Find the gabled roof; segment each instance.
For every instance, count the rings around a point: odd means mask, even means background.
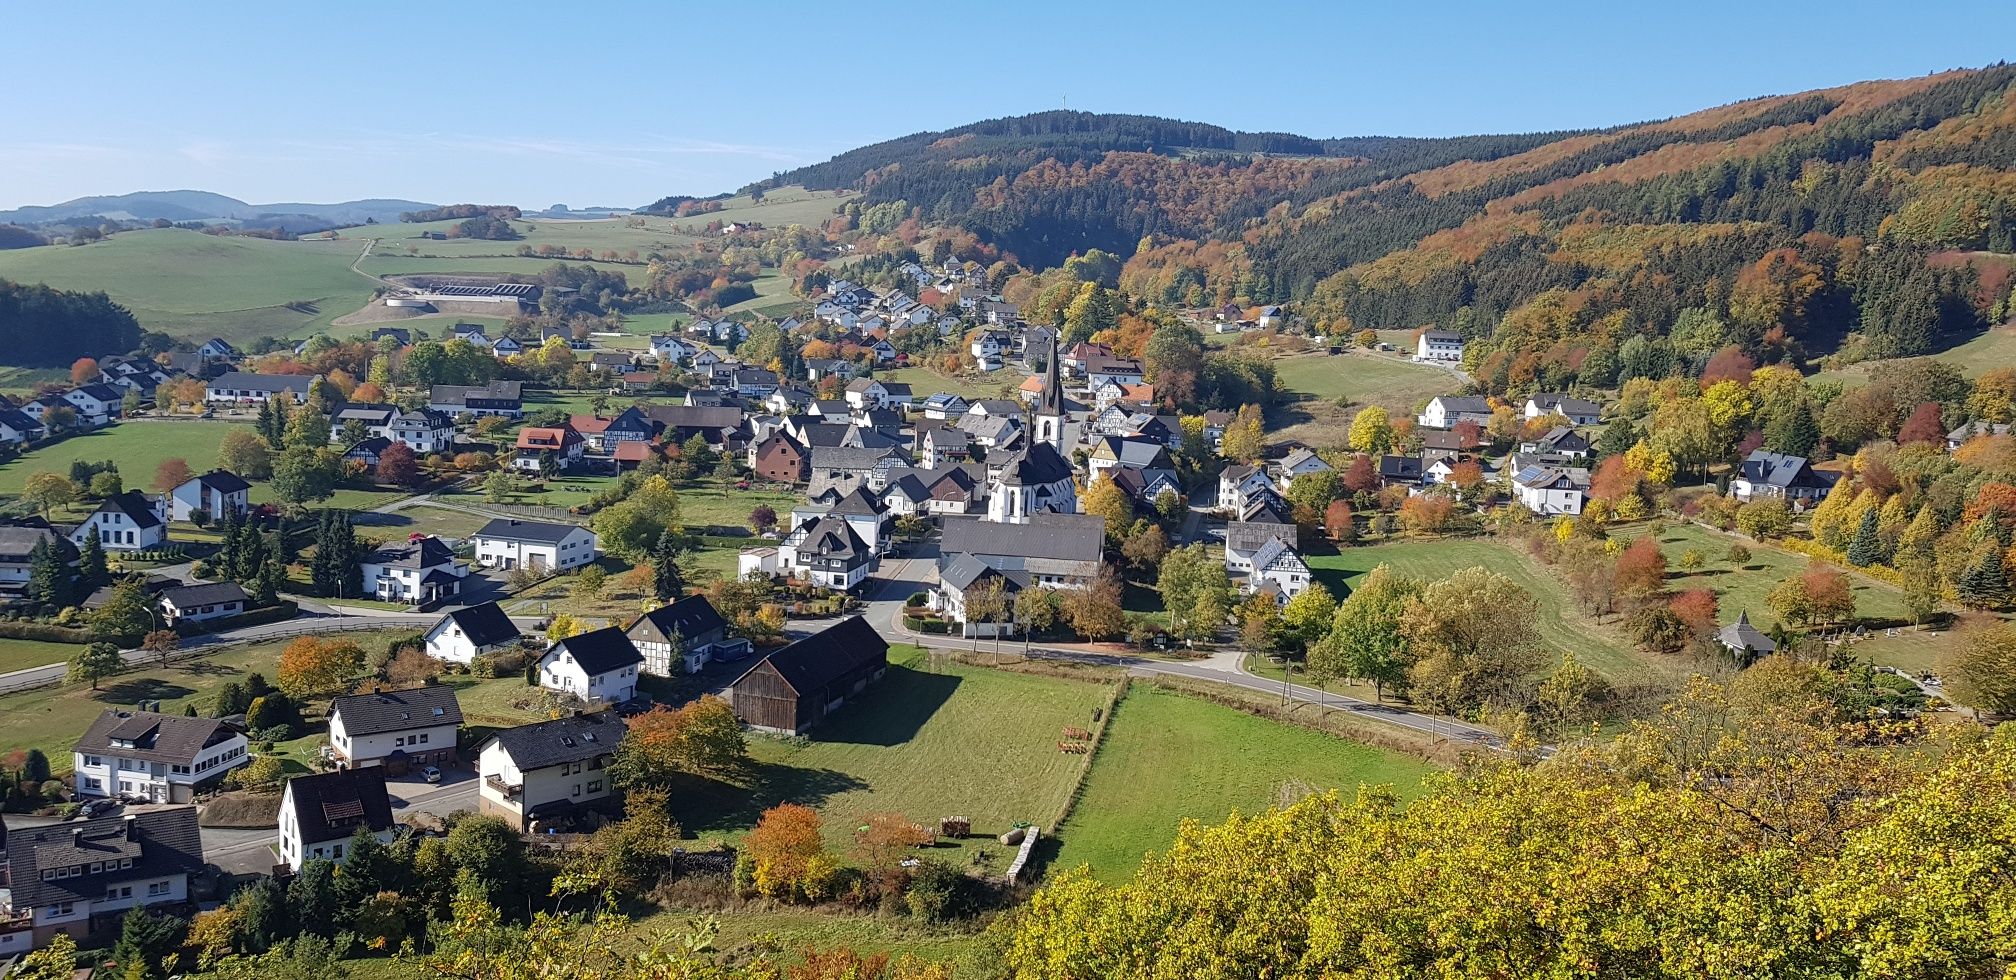
[[[1480,396],[1437,396],[1432,402],[1440,404],[1445,413],[1481,414],[1490,415],[1493,410],[1487,398]]]
[[[1379,474],[1382,479],[1391,480],[1418,480],[1422,474],[1422,464],[1420,459],[1414,456],[1384,455],[1379,460]]]
[[[590,677],[604,674],[641,663],[644,658],[621,628],[612,626],[566,638],[554,644],[544,655],[549,658],[562,651],[571,655]]]
[[[494,600],[477,605],[452,610],[444,614],[443,622],[453,622],[474,645],[480,648],[508,642],[521,636],[521,632]]]
[[[195,606],[249,601],[249,597],[237,583],[228,582],[202,583],[166,589],[158,597],[178,609],[185,610]]]
[[[1100,516],[1038,513],[1025,524],[1006,524],[970,518],[946,519],[939,552],[944,555],[963,553],[985,556],[1000,556],[1097,563],[1103,555],[1105,520]]]
[[[227,372],[208,382],[209,387],[215,389],[249,390],[270,392],[289,391],[307,392],[318,376],[300,375],[271,375],[240,372]]]
[[[1035,442],[1017,454],[1003,468],[998,481],[1005,486],[1040,486],[1067,481],[1073,478],[1073,466],[1048,442]]]
[[[400,413],[396,405],[377,403],[358,403],[346,402],[338,405],[329,417],[332,425],[340,426],[345,421],[354,418],[369,424],[384,424]]]
[[[453,552],[435,536],[427,536],[414,541],[385,545],[365,557],[364,563],[392,567],[415,569],[426,569],[451,563],[455,560]]]
[[[613,712],[602,711],[529,724],[497,732],[478,747],[479,752],[493,742],[499,744],[509,755],[514,765],[522,772],[575,762],[583,762],[614,753],[627,731],[626,726]]]
[[[634,631],[641,624],[648,624],[662,636],[669,637],[675,632],[688,640],[725,627],[725,622],[706,596],[696,594],[683,597],[674,602],[645,613],[632,623],[628,630]]]
[[[1755,627],[1747,620],[1747,610],[1740,613],[1738,621],[1722,628],[1718,633],[1718,638],[1723,645],[1732,650],[1745,650],[1760,654],[1771,654],[1776,648],[1776,642]]]
[[[461,725],[464,720],[455,689],[444,685],[429,685],[410,689],[338,696],[332,700],[328,714],[333,717],[340,714],[346,732],[352,736],[377,734],[448,725]]]
[[[1536,393],[1529,398],[1543,412],[1557,412],[1569,416],[1600,416],[1601,405],[1562,393]]]
[[[749,669],[736,682],[768,664],[794,692],[803,695],[819,692],[833,682],[871,665],[886,664],[888,644],[861,616],[854,616],[771,653]]]
[[[584,529],[577,525],[504,518],[496,518],[487,523],[475,533],[473,537],[552,544],[557,544],[576,532]]]
[[[870,548],[843,516],[830,514],[809,520],[791,535],[799,553],[846,560],[869,557]]]
[[[569,427],[528,427],[519,430],[516,447],[521,450],[556,451],[563,450],[581,441],[580,435]]]
[[[124,515],[139,528],[150,528],[159,526],[163,523],[155,512],[151,501],[142,492],[135,490],[129,490],[119,494],[106,498],[94,513],[119,513]]]
[[[217,469],[193,478],[189,483],[196,483],[208,488],[214,492],[222,494],[231,494],[249,490],[250,483],[229,470]]]
[[[830,512],[844,516],[870,516],[877,517],[888,512],[888,506],[867,491],[866,486],[857,486],[850,492],[840,498],[832,507]]]
[[[14,828],[5,840],[12,904],[19,909],[49,906],[65,902],[102,900],[108,885],[198,872],[206,865],[195,806],[130,811],[126,815]],[[42,869],[80,868],[81,874],[43,880]],[[118,868],[120,861],[130,861],[130,867]],[[89,870],[94,863],[102,866],[99,872]]]
[[[292,806],[301,841],[310,844],[346,839],[360,829],[376,832],[390,829],[394,823],[384,766],[365,766],[294,777],[286,785],[285,796]]]
[[[1827,479],[1811,467],[1806,458],[1757,449],[1751,452],[1741,464],[1740,473],[1747,481],[1782,487],[1801,486],[1827,486]]]
[[[106,709],[75,743],[74,750],[81,753],[110,755],[167,764],[191,764],[204,748],[239,734],[235,728],[220,720],[119,709]]]

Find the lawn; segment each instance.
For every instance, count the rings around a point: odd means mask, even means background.
[[[71,746],[104,709],[133,706],[142,699],[159,699],[164,713],[181,714],[185,705],[194,703],[199,713],[209,712],[215,692],[230,681],[243,679],[250,672],[261,672],[269,682],[275,678],[279,653],[290,639],[212,649],[195,659],[180,661],[165,667],[154,664],[100,681],[101,690],[93,691],[87,683],[68,684],[0,695],[0,752],[33,748],[43,748],[57,772],[68,772],[71,767]],[[385,643],[393,632],[342,633],[342,638],[368,649]]]
[[[1723,621],[1733,622],[1738,614],[1747,611],[1753,624],[1766,630],[1780,620],[1765,598],[1784,579],[1797,575],[1811,563],[1807,556],[1690,524],[1669,524],[1659,538],[1661,550],[1668,563],[1667,586],[1674,591],[1707,587],[1716,592]],[[1894,621],[1909,620],[1900,592],[1893,587],[1849,570],[1858,616],[1871,619]],[[1679,568],[1679,557],[1689,550],[1698,551],[1707,561],[1701,569],[1690,571]],[[1750,551],[1750,560],[1740,565],[1725,560],[1729,545],[1740,542]],[[1643,533],[1642,527],[1613,531],[1614,536],[1632,541]]]
[[[67,661],[83,649],[82,645],[25,639],[0,638],[0,674]]]
[[[0,494],[18,494],[31,474],[46,471],[67,474],[73,461],[116,461],[128,489],[149,489],[159,463],[170,458],[182,458],[198,474],[214,467],[223,437],[236,423],[203,420],[175,421],[129,421],[67,439],[29,452],[0,466]]]
[[[80,247],[52,246],[0,252],[0,278],[81,291],[103,291],[132,311],[142,326],[200,342],[213,335],[241,342],[263,335],[306,336],[326,327],[331,319],[356,310],[369,300],[374,284],[349,269],[362,246],[354,240],[282,242],[256,238],[215,236],[179,229],[152,229],[120,233],[98,243]]]
[[[893,370],[877,371],[874,376],[881,381],[911,384],[916,399],[920,401],[929,395],[940,392],[955,394],[967,399],[984,398],[1017,398],[1016,389],[1027,376],[1024,372],[1012,368],[971,376],[950,377],[921,365]]]
[[[1330,402],[1345,396],[1354,404],[1379,405],[1411,415],[1416,404],[1438,395],[1448,394],[1462,387],[1458,377],[1445,369],[1414,364],[1391,355],[1355,352],[1332,357],[1321,354],[1286,357],[1275,362],[1277,378],[1283,387]]]
[[[1119,703],[1079,802],[1058,835],[1063,845],[1051,867],[1058,869],[1087,865],[1101,878],[1119,881],[1133,872],[1146,852],[1168,848],[1184,818],[1218,823],[1235,810],[1250,814],[1312,792],[1335,790],[1348,796],[1361,784],[1390,785],[1408,797],[1435,768],[1426,762],[1137,683]]]
[[[749,526],[749,514],[758,505],[767,504],[777,513],[779,525],[788,523],[791,509],[806,502],[804,495],[779,491],[751,490],[734,490],[732,485],[724,486],[719,480],[706,480],[678,487],[681,518],[689,528],[705,525],[741,528]]]
[[[2016,364],[2016,323],[2007,323],[1990,329],[1964,342],[1929,356],[1958,368],[1970,378],[1988,369]],[[1810,379],[1816,381],[1832,380],[1843,382],[1852,387],[1866,382],[1870,370],[1876,362],[1866,362],[1837,370],[1820,372]]]
[[[998,835],[1018,821],[1049,822],[1063,806],[1082,758],[1057,751],[1064,726],[1090,727],[1092,712],[1104,703],[1111,689],[1103,684],[946,663],[932,667],[914,647],[896,647],[886,676],[805,738],[750,737],[754,772],[736,787],[713,782],[675,798],[675,813],[689,834],[735,834],[750,828],[764,809],[781,802],[801,803],[821,811],[829,843],[848,848],[854,830],[868,814],[893,811],[933,826],[940,817],[962,815],[971,819],[975,834]]]
[[[370,513],[357,515],[354,521],[363,532],[372,536],[390,539],[413,533],[430,534],[446,538],[467,538],[489,521],[488,517],[467,512],[423,505],[414,505],[392,513]]]
[[[1538,632],[1551,660],[1566,652],[1618,684],[1679,676],[1685,665],[1661,661],[1636,649],[1621,634],[1614,619],[1600,625],[1573,604],[1554,572],[1518,551],[1492,539],[1439,539],[1435,540],[1405,540],[1342,549],[1337,553],[1304,555],[1315,577],[1341,597],[1340,584],[1346,586],[1381,563],[1390,564],[1396,572],[1426,580],[1441,579],[1460,569],[1479,566],[1508,577],[1535,597],[1539,609]]]

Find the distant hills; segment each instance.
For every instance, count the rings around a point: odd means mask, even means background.
[[[193,190],[135,192],[121,195],[84,197],[49,206],[31,206],[0,212],[0,223],[27,226],[70,224],[88,220],[197,222],[278,227],[321,228],[377,222],[398,222],[400,213],[427,209],[436,206],[429,203],[394,199],[372,199],[329,204],[298,203],[252,204],[220,194]]]

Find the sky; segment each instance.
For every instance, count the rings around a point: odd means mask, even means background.
[[[1053,107],[1147,114],[1310,136],[1451,135],[1595,127],[1669,116],[1749,97],[1985,64],[2016,56],[2016,3],[1696,2],[1682,4],[1397,2],[913,3],[484,2],[200,3],[4,3],[0,48],[11,82],[0,94],[0,209],[140,190],[202,189],[260,204],[382,198],[543,206],[640,206],[667,194],[714,194],[878,140]]]

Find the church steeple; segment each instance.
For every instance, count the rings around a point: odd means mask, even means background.
[[[1065,410],[1059,375],[1059,352],[1058,338],[1053,330],[1046,362],[1044,382],[1034,413],[1034,441],[1049,443],[1061,453],[1064,447],[1064,432]]]

